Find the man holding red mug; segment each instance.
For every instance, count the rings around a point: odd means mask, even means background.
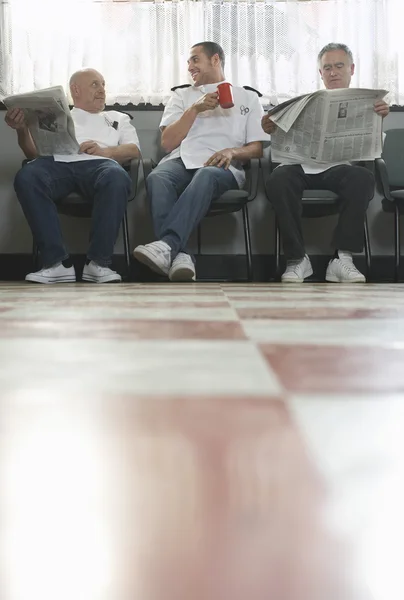
[[[271,139],[261,129],[262,108],[256,93],[227,83],[224,76],[225,55],[221,46],[213,42],[202,42],[192,46],[188,62],[188,69],[194,85],[176,87],[164,111],[160,126],[162,133],[161,143],[167,154],[148,177],[147,184],[155,233],[157,241],[136,247],[133,256],[158,273],[168,276],[171,281],[194,281],[196,276],[194,262],[186,247],[190,235],[207,213],[212,201],[228,190],[241,188],[246,180],[241,163],[262,156],[262,142]]]

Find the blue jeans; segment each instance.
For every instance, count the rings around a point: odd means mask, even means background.
[[[69,255],[63,241],[57,209],[57,203],[74,191],[83,195],[93,203],[90,243],[87,258],[104,267],[111,263],[111,259],[132,186],[131,177],[116,161],[102,159],[79,161],[67,163],[54,161],[53,157],[41,157],[23,166],[15,177],[14,188],[42,257],[43,268],[47,268],[66,259]]]
[[[157,239],[164,241],[172,248],[172,259],[180,252],[184,252],[191,234],[209,210],[212,200],[219,198],[226,191],[239,188],[238,184],[231,171],[216,167],[204,167],[197,169],[187,169],[180,158],[175,158],[158,165],[147,178],[147,184],[151,207],[154,229]]]

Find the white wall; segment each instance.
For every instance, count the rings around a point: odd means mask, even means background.
[[[32,248],[32,240],[30,232],[13,190],[13,177],[19,168],[23,157],[16,141],[16,135],[4,122],[2,113],[0,117],[0,253],[30,253]],[[203,253],[221,254],[244,253],[244,244],[239,214],[206,220],[203,227]],[[253,250],[255,254],[273,254],[273,215],[269,204],[265,197],[261,183],[257,199],[250,206],[250,215]],[[382,212],[380,197],[376,194],[369,208],[368,214],[371,237],[373,255],[393,254],[393,237],[392,216]],[[144,157],[158,158],[158,125],[162,113],[155,111],[133,112],[134,118],[133,122],[137,129]],[[329,244],[336,217],[303,221],[308,254],[327,254],[331,251]],[[143,185],[140,185],[141,192],[136,201],[131,203],[129,210],[131,245],[152,240],[153,236]],[[61,216],[62,225],[69,248],[72,253],[82,253],[86,251],[88,236],[88,224],[86,220],[68,218]],[[404,112],[390,114],[385,121],[385,129],[404,126]],[[116,253],[122,253],[122,244],[120,239],[117,244]]]

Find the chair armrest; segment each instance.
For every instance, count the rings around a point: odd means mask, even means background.
[[[149,176],[151,172],[157,165],[157,163],[152,159],[147,158],[149,159],[144,159],[142,160],[143,172],[144,180],[146,180],[148,176]]]
[[[129,162],[122,165],[126,172],[130,175],[132,182],[132,198],[135,198],[137,191],[139,175],[140,157],[136,157]]]
[[[387,168],[385,162],[382,158],[376,158],[375,161],[376,188],[383,197],[392,202],[394,202],[392,195],[391,197]]]
[[[260,169],[260,159],[254,158],[249,161],[244,165],[244,169],[246,173],[247,185],[246,189],[248,192],[248,203],[256,198],[258,189],[258,184]]]

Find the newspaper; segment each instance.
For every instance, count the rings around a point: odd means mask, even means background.
[[[277,127],[271,138],[272,161],[277,162],[295,160],[299,163],[311,162],[322,163],[333,163],[366,160],[373,160],[381,155],[382,147],[382,119],[374,111],[375,100],[381,99],[389,92],[385,90],[348,88],[342,89],[325,90],[301,96],[285,102],[271,109],[268,114]]]
[[[7,97],[3,101],[7,109],[18,108],[24,111],[26,121],[39,155],[46,156],[57,154],[65,155],[78,154],[79,146],[75,136],[74,124],[71,115],[66,95],[62,86],[56,86],[36,91]]]

